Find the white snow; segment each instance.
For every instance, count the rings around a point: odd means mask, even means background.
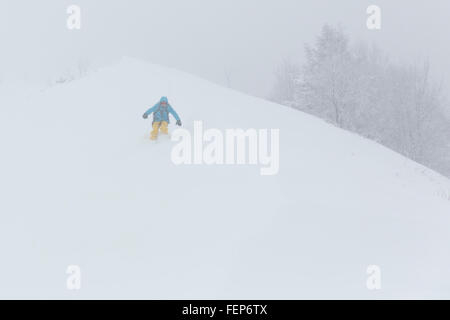
[[[182,72],[125,58],[119,64],[99,71],[85,78],[42,91],[0,91],[0,138],[2,150],[0,172],[0,298],[111,298],[164,299],[187,298],[199,299],[404,298],[450,298],[450,183],[448,179],[373,142],[337,128],[304,113],[224,88]],[[164,94],[181,117],[185,128],[192,130],[194,120],[202,120],[206,128],[280,128],[280,172],[274,176],[260,176],[258,166],[173,165],[170,159],[172,141],[149,142],[150,121],[140,116]],[[82,274],[82,289],[77,291],[66,290],[66,271],[68,265],[80,265]],[[380,265],[382,290],[369,291],[366,287],[368,265]]]

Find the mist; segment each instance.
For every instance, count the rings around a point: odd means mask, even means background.
[[[0,5],[0,253],[0,299],[223,299],[244,300],[323,299],[450,299],[450,94],[450,45],[447,39],[450,11],[450,0],[395,0],[127,0],[1,0]],[[369,6],[382,13],[372,21]],[[164,318],[180,318],[179,303],[174,317],[166,312]]]
[[[226,0],[215,1],[197,0],[107,1],[67,0],[59,1],[43,0],[39,1],[5,0],[0,3],[0,78],[3,83],[16,80],[43,85],[53,80],[80,61],[88,61],[91,68],[98,68],[113,63],[124,56],[131,56],[191,73],[228,87],[256,96],[267,97],[273,85],[275,68],[280,61],[287,58],[301,62],[304,57],[303,46],[312,41],[324,24],[340,25],[350,37],[356,41],[361,40],[378,45],[393,58],[402,61],[429,60],[433,74],[448,87],[450,45],[445,39],[450,12],[450,2],[443,0],[434,0],[432,6],[421,0],[336,1],[262,0]],[[368,30],[366,26],[367,6],[375,4],[381,8],[382,20],[381,30]],[[72,3],[81,7],[81,30],[69,30],[66,25],[68,16],[67,9]]]

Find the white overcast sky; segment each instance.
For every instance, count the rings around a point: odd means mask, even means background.
[[[273,71],[280,60],[287,57],[301,62],[304,42],[311,42],[325,23],[335,25],[340,24],[353,40],[365,40],[376,43],[394,58],[404,61],[429,59],[439,80],[449,81],[450,59],[449,27],[450,23],[450,0],[339,0],[101,0],[0,0],[0,78],[7,79],[13,76],[31,79],[45,79],[53,77],[74,64],[79,58],[87,58],[95,65],[106,65],[124,56],[132,56],[192,73],[222,84],[226,83],[225,70],[229,71],[233,88],[256,95],[267,96],[273,81]],[[382,30],[369,32],[366,27],[366,7],[371,4],[376,4],[382,8]],[[72,4],[80,5],[82,12],[82,28],[78,31],[69,31],[66,27],[67,7]]]

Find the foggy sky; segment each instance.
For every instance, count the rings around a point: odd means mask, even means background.
[[[302,62],[304,42],[312,42],[324,24],[341,25],[353,40],[362,40],[375,43],[394,58],[400,61],[418,61],[428,58],[438,79],[444,81],[447,86],[450,78],[447,74],[450,69],[450,47],[448,34],[450,22],[450,0],[371,0],[149,0],[38,0],[0,0],[0,80],[6,81],[11,78],[25,78],[29,81],[44,81],[56,76],[75,64],[78,59],[88,59],[93,66],[107,65],[125,56],[140,58],[195,74],[223,85],[227,85],[226,74],[230,75],[231,87],[257,96],[267,96],[273,83],[273,73],[278,63],[284,58]],[[366,29],[366,7],[372,4],[380,5],[382,12],[382,30],[372,31]],[[80,5],[82,24],[81,30],[68,30],[66,26],[67,15],[66,10],[70,4]]]

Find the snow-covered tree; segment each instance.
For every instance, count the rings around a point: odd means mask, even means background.
[[[296,85],[295,81],[299,78],[300,74],[300,68],[294,63],[289,59],[285,58],[275,71],[276,82],[275,87],[274,86],[270,99],[278,103],[291,106],[295,106],[295,98]]]
[[[350,54],[348,46],[348,40],[341,30],[335,29],[327,25],[324,26],[315,46],[314,47],[306,46],[306,63],[303,68],[301,78],[296,81],[298,83],[297,98],[298,103],[296,107],[305,110],[333,122],[338,126],[342,126],[345,120],[344,114],[349,107],[351,102],[351,67]]]

